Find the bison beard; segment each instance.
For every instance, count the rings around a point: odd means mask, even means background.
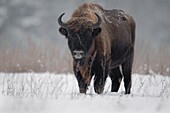
[[[121,10],[105,10],[100,6],[96,4],[84,4],[75,10],[70,20],[66,23],[62,22],[62,18],[64,13],[58,18],[58,22],[61,27],[59,28],[59,32],[67,38],[70,51],[73,57],[73,68],[75,76],[77,79],[80,93],[86,93],[88,85],[89,85],[93,76],[94,76],[94,89],[96,93],[100,94],[103,92],[105,83],[108,76],[110,76],[112,83],[111,92],[117,92],[120,86],[123,76],[124,79],[125,94],[130,94],[131,90],[131,76],[133,60],[134,55],[135,33],[135,26],[136,28],[135,22],[132,17],[125,13]]]

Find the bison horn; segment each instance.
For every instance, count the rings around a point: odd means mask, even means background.
[[[93,26],[93,29],[100,27],[102,20],[100,16],[96,13],[94,14],[96,15],[98,19],[97,24],[96,22]]]
[[[64,13],[60,15],[58,19],[58,22],[61,27],[66,28],[67,28],[67,24],[63,22],[62,23],[62,18],[65,13]]]

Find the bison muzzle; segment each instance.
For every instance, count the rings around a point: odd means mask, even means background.
[[[73,58],[73,70],[78,83],[80,93],[86,93],[88,85],[89,85],[93,76],[94,76],[94,89],[96,93],[100,94],[103,92],[107,76],[110,76],[112,83],[111,92],[117,92],[120,86],[123,76],[124,79],[125,94],[130,94],[131,90],[131,76],[133,60],[134,55],[135,33],[135,29],[136,25],[134,19],[129,15],[124,12],[125,11],[115,9],[111,10],[105,10],[100,6],[96,4],[84,4],[74,11],[71,18],[66,22],[62,22],[62,18],[65,13],[61,14],[58,19],[58,22],[60,26],[59,32],[66,37],[68,41],[68,45]]]

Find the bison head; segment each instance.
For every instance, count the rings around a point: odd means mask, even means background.
[[[58,22],[61,27],[59,28],[59,32],[63,35],[68,39],[68,45],[72,55],[75,62],[79,62],[81,66],[82,64],[83,66],[86,56],[88,55],[89,57],[89,54],[88,54],[94,43],[94,40],[97,35],[101,32],[101,21],[102,21],[99,15],[95,13],[95,17],[96,15],[98,20],[96,23],[94,23],[88,19],[83,17],[79,17],[73,18],[69,21],[66,23],[62,22],[62,18],[65,13],[64,13],[58,18]]]

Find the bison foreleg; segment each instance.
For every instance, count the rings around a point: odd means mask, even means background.
[[[101,77],[95,76],[94,87],[95,92],[99,94],[103,93],[104,88],[106,80],[106,77]]]
[[[107,76],[105,68],[104,70],[103,68],[100,64],[98,65],[97,66],[95,70],[94,86],[94,89],[96,93],[101,94],[103,92],[106,80]]]
[[[86,83],[85,82],[80,72],[81,71],[78,71],[74,70],[74,73],[78,83],[79,88],[79,92],[82,93],[86,93],[88,84]]]

